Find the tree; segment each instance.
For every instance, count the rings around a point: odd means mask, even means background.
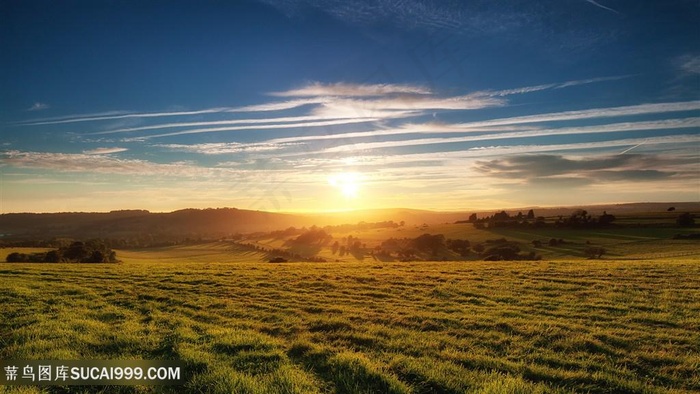
[[[340,246],[338,241],[336,240],[333,244],[331,248],[332,252],[332,254],[336,254],[337,253]]]
[[[587,211],[582,209],[578,209],[571,214],[568,220],[568,224],[575,226],[581,224],[587,224],[590,218]]]
[[[469,216],[468,221],[468,222],[472,223],[476,222],[477,218],[477,214],[475,213],[473,213]]]
[[[603,226],[607,226],[609,225],[616,219],[614,215],[607,214],[607,213],[608,212],[604,211],[603,215],[600,216],[598,220],[599,225]]]
[[[605,254],[607,252],[605,248],[601,247],[590,246],[585,249],[584,252],[588,258],[592,259],[596,258],[600,259],[604,253]]]
[[[63,256],[67,259],[72,261],[81,262],[89,256],[89,252],[84,243],[79,241],[75,241],[63,252]]]
[[[88,258],[84,261],[88,263],[100,263],[107,262],[106,257],[101,251],[97,250],[93,250]]]
[[[694,216],[687,212],[678,216],[676,222],[678,226],[687,227],[693,226],[695,225]]]
[[[493,216],[493,220],[496,221],[506,221],[510,219],[510,216],[504,211],[500,211],[502,212],[497,213]]]
[[[6,258],[7,263],[8,262],[26,262],[27,260],[27,255],[22,253],[14,252],[15,253],[10,253]]]
[[[535,219],[534,209],[530,209],[527,214],[527,219],[530,220]]]
[[[440,248],[444,246],[444,242],[445,238],[443,234],[432,235],[430,234],[423,234],[412,241],[412,245],[417,249],[421,251],[431,251],[432,255],[437,255]]]
[[[468,256],[470,249],[470,242],[464,238],[464,240],[460,239],[453,240],[447,240],[447,248],[457,253],[462,257]]]
[[[56,263],[60,262],[62,259],[62,255],[60,251],[61,250],[53,250],[48,252],[47,251],[44,262]]]

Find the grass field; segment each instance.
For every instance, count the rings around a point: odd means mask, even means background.
[[[389,238],[415,238],[423,234],[442,234],[448,239],[467,239],[473,244],[486,242],[495,239],[504,238],[518,243],[524,252],[533,252],[547,260],[578,260],[587,258],[584,250],[590,245],[600,246],[606,249],[606,258],[613,260],[665,259],[674,258],[695,258],[700,260],[700,241],[673,240],[675,234],[700,234],[700,228],[685,228],[672,226],[667,222],[668,227],[659,226],[649,227],[625,227],[585,229],[557,228],[553,227],[539,228],[499,228],[487,230],[475,229],[473,225],[468,223],[457,224],[447,223],[421,226],[409,226],[397,228],[386,228],[357,231],[333,233],[333,239],[322,245],[313,245],[289,246],[289,242],[294,236],[283,238],[272,238],[264,236],[254,237],[244,241],[254,243],[269,249],[288,249],[306,256],[315,255],[331,261],[337,260],[351,262],[358,260],[358,256],[350,254],[343,256],[332,252],[331,246],[333,241],[341,241],[349,235],[366,245],[364,257],[359,259],[370,263],[374,259],[369,257],[369,251]],[[552,238],[566,240],[565,244],[550,247],[547,242]],[[478,254],[472,254],[465,259],[474,260],[482,259]],[[543,245],[537,248],[532,245],[533,240],[539,240]],[[454,254],[448,259],[462,259],[458,255]],[[621,221],[633,219],[623,217]],[[639,221],[644,224],[643,216]]]
[[[261,264],[262,254],[245,253],[223,242],[209,245],[118,252],[124,263],[111,265],[43,264],[0,264],[0,359],[182,359],[186,366],[188,392],[294,393],[336,392],[341,393],[521,393],[542,392],[639,393],[700,392],[700,265],[698,259],[641,261],[592,261],[389,263],[370,262]],[[138,392],[183,391],[182,387],[151,386],[50,388],[56,392]]]

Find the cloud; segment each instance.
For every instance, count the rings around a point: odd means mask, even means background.
[[[284,97],[308,97],[329,96],[352,97],[384,96],[389,95],[408,95],[427,95],[433,93],[428,89],[423,87],[408,85],[382,84],[361,84],[341,83],[325,84],[318,82],[312,82],[303,87],[286,91],[269,93],[273,96]]]
[[[592,4],[598,7],[612,12],[618,14],[620,14],[620,12],[611,8],[605,6],[593,0],[586,0],[587,2]]]
[[[551,89],[558,89],[585,84],[616,80],[630,77],[629,75],[593,78],[494,91],[477,91],[464,95],[448,97],[442,97],[425,87],[409,85],[375,84],[358,84],[346,83],[324,84],[317,82],[310,83],[300,88],[271,93],[271,95],[281,97],[312,97],[311,99],[290,101],[242,107],[249,110],[273,110],[295,108],[302,105],[319,104],[311,113],[319,116],[330,117],[365,116],[392,117],[391,111],[412,111],[406,116],[414,116],[416,111],[439,110],[471,110],[506,106],[508,102],[501,97],[512,95],[529,93]]]
[[[134,118],[153,118],[177,116],[186,116],[208,114],[224,112],[231,108],[215,108],[210,109],[191,111],[165,112],[145,113],[126,113],[118,111],[103,113],[72,116],[49,119],[37,120],[33,120],[18,123],[27,126],[41,125],[62,124],[84,122],[112,120]]]
[[[313,111],[314,115],[326,118],[342,118],[364,116],[374,116],[384,118],[393,118],[414,116],[423,114],[429,110],[472,110],[505,106],[507,101],[498,98],[470,96],[459,96],[446,98],[428,97],[415,97],[385,98],[374,100],[341,99],[321,105]]]
[[[411,146],[454,143],[480,141],[542,137],[558,135],[569,135],[590,134],[653,130],[664,130],[700,127],[700,118],[685,118],[683,119],[676,119],[641,122],[629,122],[603,125],[575,127],[552,129],[537,129],[531,131],[496,133],[481,135],[458,137],[423,138],[410,140],[388,141],[370,142],[341,145],[324,149],[325,153],[360,151],[374,149],[381,149]]]
[[[153,146],[163,148],[174,151],[198,153],[208,155],[212,155],[247,152],[263,152],[279,150],[290,146],[297,145],[292,143],[279,144],[265,143],[258,143],[246,144],[233,142],[231,143],[207,143],[187,145],[181,144],[158,144]]]
[[[543,8],[536,4],[524,7],[508,2],[481,1],[383,0],[260,0],[276,8],[289,17],[303,17],[308,11],[321,12],[343,23],[366,27],[362,30],[373,36],[371,26],[390,26],[402,30],[423,30],[434,33],[465,34],[480,36],[487,34],[500,34],[535,24],[540,17],[535,10]]]
[[[212,169],[196,166],[191,163],[179,162],[162,164],[143,160],[117,158],[113,156],[97,154],[78,154],[35,152],[9,151],[0,155],[0,163],[17,168],[40,169],[62,172],[71,172],[147,176],[201,177],[215,175]]]
[[[682,73],[686,76],[695,76],[700,75],[700,55],[684,55],[676,59],[677,66]]]
[[[187,111],[136,113],[113,112],[34,120],[17,123],[25,126],[47,125],[105,121],[167,118],[169,117],[218,115],[218,120],[192,122],[162,123],[149,124],[144,126],[114,129],[92,133],[95,134],[108,134],[177,128],[211,126],[326,121],[331,123],[316,126],[357,123],[363,120],[370,121],[407,118],[426,114],[435,110],[448,111],[473,110],[506,106],[508,102],[504,97],[509,95],[529,93],[547,89],[559,88],[628,77],[626,76],[615,76],[540,85],[495,91],[478,91],[464,95],[443,97],[424,87],[404,84],[359,84],[345,83],[325,84],[313,82],[299,88],[270,94],[281,97],[303,97],[292,100],[229,108],[215,108]],[[235,119],[220,120],[221,114],[288,110],[309,105],[306,115],[290,117]],[[139,140],[164,136],[250,129],[273,129],[278,127],[268,126],[258,127],[233,127],[227,128],[213,127],[208,131],[201,128],[186,131],[139,137]],[[279,128],[302,127],[315,127],[311,124],[279,125]]]
[[[303,0],[261,0],[277,8],[290,17],[299,15],[309,8],[318,9],[335,18],[346,23],[361,24],[393,23],[404,29],[422,28],[431,30],[436,29],[456,29],[464,25],[466,21],[462,14],[462,8],[446,2],[415,1],[407,2],[387,1],[387,0],[367,2],[363,1],[321,0],[323,1]]]
[[[505,159],[496,159],[488,161],[477,161],[475,168],[480,172],[501,177],[510,178],[528,178],[566,175],[577,174],[588,171],[610,169],[630,164],[632,162],[640,163],[641,155],[613,156],[600,158],[577,160],[568,159],[558,155],[527,155],[523,156],[516,156]]]
[[[630,106],[559,112],[508,118],[494,119],[483,121],[453,124],[438,123],[406,124],[396,128],[382,129],[368,131],[334,134],[312,135],[275,139],[266,141],[278,143],[294,141],[308,141],[376,137],[386,135],[392,135],[426,133],[451,133],[496,132],[538,130],[542,127],[521,126],[536,123],[543,123],[576,120],[597,119],[630,116],[648,114],[657,114],[677,112],[686,112],[700,110],[700,101],[691,101],[689,102],[680,102],[636,105]]]
[[[649,114],[658,114],[662,113],[694,111],[700,110],[700,101],[689,101],[685,102],[676,102],[666,103],[644,104],[630,106],[603,108],[599,108],[584,110],[570,111],[506,118],[467,123],[461,125],[468,126],[486,126],[550,122],[572,120],[577,120],[618,117]]]
[[[559,84],[554,88],[557,89],[564,88],[572,86],[576,86],[585,84],[603,82],[608,81],[612,81],[629,78],[635,75],[621,75],[623,76],[618,76],[602,77],[585,79],[583,80],[571,81]]]
[[[117,129],[93,133],[99,135],[121,133],[129,133],[139,131],[156,130],[163,129],[208,126],[238,125],[255,124],[274,124],[278,123],[291,124],[294,122],[304,122],[318,120],[322,119],[318,116],[297,116],[293,117],[268,118],[254,119],[242,119],[218,121],[189,122],[167,123],[144,126]],[[355,120],[360,120],[356,118]],[[322,118],[329,119],[331,118]]]
[[[519,180],[526,183],[534,185],[542,184],[566,186],[584,185],[597,183],[616,182],[640,182],[666,180],[676,176],[677,172],[669,170],[669,166],[688,163],[686,158],[669,158],[653,155],[642,155],[638,154],[603,156],[588,158],[566,158],[560,155],[552,155],[540,154],[538,155],[524,155],[486,161],[476,161],[473,168],[480,173],[492,177]]]
[[[183,135],[230,131],[253,130],[278,129],[299,128],[324,127],[329,126],[356,123],[365,123],[379,120],[379,118],[370,118],[360,117],[360,118],[310,122],[304,122],[277,124],[242,126],[192,129],[175,132],[156,134],[139,137],[133,140],[138,140],[142,141],[148,139]]]
[[[361,138],[397,135],[422,134],[443,133],[466,133],[489,132],[523,131],[540,129],[539,127],[525,126],[510,126],[456,127],[452,125],[441,123],[426,123],[424,124],[406,124],[396,128],[378,129],[368,131],[352,132],[334,134],[312,135],[277,138],[264,141],[270,143],[279,143],[344,139]]]
[[[26,110],[32,112],[44,110],[49,108],[51,107],[47,104],[39,102],[35,102],[31,107]]]
[[[512,155],[535,154],[545,152],[584,151],[607,150],[614,148],[633,146],[639,145],[642,141],[648,147],[663,145],[674,145],[680,149],[686,149],[700,143],[700,135],[675,135],[658,137],[621,139],[617,140],[593,142],[584,142],[561,144],[499,145],[481,146],[464,150],[441,152],[389,154],[385,152],[373,154],[369,153],[342,157],[335,156],[327,157],[319,157],[305,156],[297,159],[292,156],[288,156],[287,162],[294,166],[321,167],[331,166],[348,167],[373,167],[382,168],[388,166],[430,162],[443,164],[449,162],[462,163],[466,160],[484,157],[501,157]]]
[[[83,151],[84,154],[93,155],[99,155],[117,153],[126,151],[129,149],[125,148],[114,147],[112,148],[95,148],[97,149]]]
[[[668,172],[656,170],[645,169],[643,170],[632,170],[610,171],[599,171],[594,175],[599,179],[605,181],[614,181],[612,182],[624,181],[643,182],[645,181],[662,180],[678,174],[674,172]]]
[[[331,98],[319,97],[308,99],[299,99],[280,102],[276,102],[254,105],[240,107],[229,109],[225,112],[259,112],[276,111],[287,110],[297,108],[302,106],[322,103],[331,100]]]

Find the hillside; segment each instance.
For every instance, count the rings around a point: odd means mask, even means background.
[[[125,238],[146,235],[183,237],[222,236],[245,232],[268,231],[296,225],[310,225],[307,219],[301,216],[267,212],[243,210],[232,208],[198,210],[188,209],[165,213],[152,213],[140,210],[124,211],[114,211],[107,213],[46,213],[38,214],[28,213],[6,214],[0,215],[0,234],[4,234],[3,239],[45,239],[54,237],[91,238],[97,237],[106,238]]]
[[[53,238],[124,238],[145,237],[166,238],[170,237],[195,239],[200,238],[224,237],[238,234],[278,230],[295,227],[335,225],[348,223],[389,221],[403,222],[407,225],[453,223],[460,220],[466,220],[471,213],[477,213],[480,217],[492,214],[502,209],[471,212],[442,212],[408,209],[382,209],[310,214],[297,213],[293,214],[245,210],[233,208],[187,209],[166,213],[153,213],[143,210],[128,210],[105,213],[10,213],[0,215],[0,237],[5,240],[43,240]],[[593,214],[599,214],[604,211],[619,214],[666,212],[669,207],[675,207],[676,212],[700,212],[700,203],[638,203],[610,205],[545,208],[532,207],[505,209],[511,214],[524,213],[533,208],[538,216],[569,215],[574,209],[586,209]]]

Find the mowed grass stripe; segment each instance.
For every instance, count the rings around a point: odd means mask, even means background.
[[[476,262],[270,264],[241,262],[222,249],[215,260],[204,262],[163,248],[152,261],[147,250],[119,254],[137,257],[119,265],[0,264],[0,357],[4,359],[173,358],[185,360],[189,373],[186,390],[197,392],[412,392],[416,393],[507,392],[615,392],[662,393],[700,390],[700,333],[700,266],[697,260],[672,261]],[[148,391],[154,388],[124,387],[123,392]]]

